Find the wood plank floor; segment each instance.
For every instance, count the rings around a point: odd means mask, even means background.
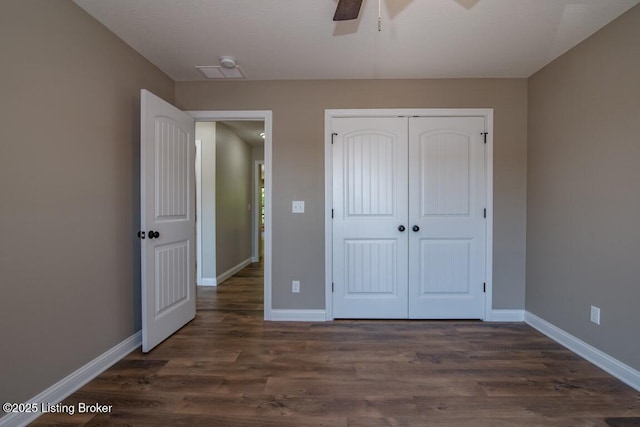
[[[486,323],[470,321],[338,321],[322,323],[263,322],[262,269],[256,263],[217,287],[198,289],[198,311],[196,319],[147,355],[135,351],[64,401],[63,404],[94,403],[113,405],[109,414],[45,414],[32,425],[143,426],[363,426],[493,426],[601,426],[624,427],[640,425],[640,394],[522,323]]]

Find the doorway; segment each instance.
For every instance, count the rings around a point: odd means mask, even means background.
[[[221,188],[215,180],[215,168],[211,168],[211,163],[216,164],[215,137],[207,155],[206,149],[202,148],[205,143],[203,139],[198,138],[200,165],[196,164],[197,219],[198,286],[215,286],[252,263],[260,261],[260,246],[262,246],[262,265],[264,269],[264,320],[270,320],[271,316],[271,161],[271,111],[188,111],[198,125],[207,125],[215,136],[215,129],[217,125],[219,133],[222,128],[226,134],[233,134],[249,146],[250,155],[244,154],[244,161],[247,165],[249,176],[246,183],[244,177],[232,177],[224,182],[229,188]],[[220,217],[223,210],[217,209],[215,205],[226,190],[228,200],[219,200],[222,205],[229,205],[229,197],[236,198],[238,192],[234,190],[233,185],[247,186],[247,181],[251,191],[245,200],[239,201],[234,199],[233,203],[242,205],[241,211],[227,215],[226,221],[236,222],[229,226],[219,225],[226,220]],[[219,229],[223,227],[225,235],[218,235],[218,239],[234,239],[241,227],[250,234],[240,249],[242,255],[230,261],[223,258],[229,254],[228,247],[223,245],[224,251],[214,249],[222,247],[216,243],[216,223]],[[225,161],[219,168],[225,168],[232,173],[237,172],[237,168]],[[236,150],[232,144],[227,144],[227,150]],[[260,164],[263,172],[259,174],[256,164]],[[207,211],[206,221],[202,220]],[[241,225],[235,224],[239,221],[243,221]]]

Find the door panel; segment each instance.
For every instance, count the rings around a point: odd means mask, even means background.
[[[195,164],[194,119],[147,91],[143,90],[141,94],[141,228],[147,236],[141,242],[142,345],[144,353],[149,351],[195,317]],[[158,233],[156,238],[151,232]]]
[[[189,297],[188,275],[188,269],[184,268],[189,257],[189,253],[188,240],[167,245],[156,245],[155,250],[155,278],[154,282],[155,286],[155,315],[160,316],[166,311],[181,303]]]
[[[189,174],[191,167],[187,163],[190,153],[189,136],[188,129],[182,129],[178,123],[167,117],[155,117],[155,162],[154,169],[156,186],[155,221],[182,220],[188,220],[189,206],[187,193],[190,189],[188,184]]]
[[[469,215],[469,168],[470,139],[465,135],[449,132],[436,132],[422,134],[419,140],[420,165],[421,199],[421,216],[464,215]]]
[[[407,119],[397,118],[380,118],[374,119],[354,118],[350,119],[334,119],[333,174],[333,266],[334,298],[333,305],[334,317],[365,318],[407,318],[407,231],[399,231],[400,224],[406,228],[407,210]]]
[[[485,236],[484,204],[486,199],[484,144],[482,138],[484,127],[484,117],[421,117],[410,119],[409,173],[411,177],[409,187],[409,223],[412,228],[409,238],[409,318],[484,318]],[[418,227],[419,231],[413,231],[414,226]]]
[[[346,167],[345,174],[346,183],[344,196],[347,205],[346,214],[347,218],[362,217],[387,216],[394,216],[394,179],[392,178],[397,171],[397,166],[394,158],[397,142],[393,135],[377,133],[370,131],[366,133],[362,132],[347,136],[344,141]]]
[[[346,268],[345,297],[356,297],[360,295],[397,295],[398,282],[395,273],[397,269],[396,261],[398,249],[396,239],[378,240],[345,240],[344,244],[345,250],[345,264]]]
[[[419,257],[416,257],[420,265],[421,276],[419,280],[420,286],[420,296],[431,294],[454,293],[469,293],[470,239],[420,239],[420,248]]]

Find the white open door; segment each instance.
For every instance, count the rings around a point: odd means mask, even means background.
[[[142,352],[149,351],[195,317],[195,172],[195,128],[194,119],[146,90],[141,90],[141,286],[142,318]]]

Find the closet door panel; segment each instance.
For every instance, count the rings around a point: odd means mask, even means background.
[[[482,133],[484,129],[484,117],[421,117],[409,119],[409,222],[411,230],[409,237],[409,318],[484,318],[485,234],[484,204],[486,199],[485,151]]]
[[[405,118],[347,118],[334,120],[333,169],[333,313],[335,318],[404,318],[408,316],[407,287],[408,266],[407,197],[407,123]],[[405,231],[400,231],[399,226],[405,227]]]

